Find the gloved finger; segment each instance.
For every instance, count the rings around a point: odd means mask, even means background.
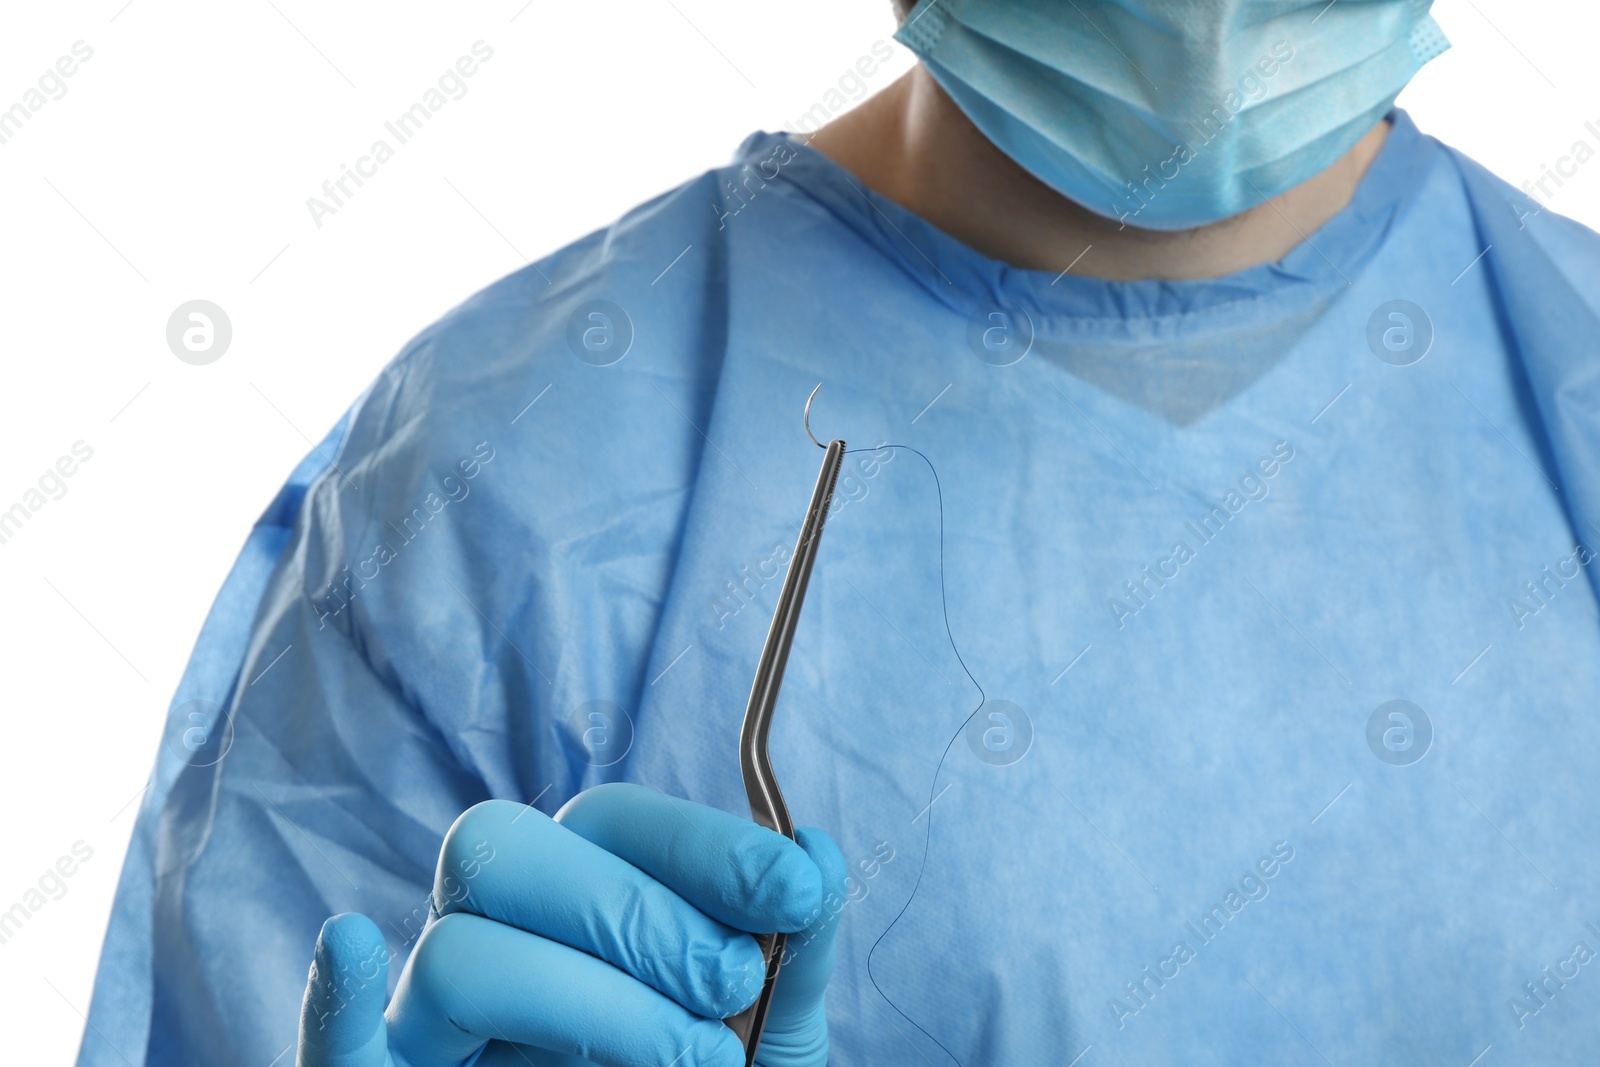
[[[744,1059],[739,1041],[723,1023],[699,1016],[609,964],[582,951],[471,913],[443,916],[423,932],[388,1010],[389,1047],[397,1061],[424,1067],[460,1063],[491,1038],[582,1057],[605,1067],[655,1067],[672,1062],[677,1067],[742,1067]]]
[[[297,1067],[386,1067],[387,1049],[384,1004],[387,992],[388,950],[381,933],[368,917],[357,913],[346,913],[327,919],[319,935],[303,1001],[297,1059]]]
[[[468,912],[536,934],[601,958],[701,1016],[720,1018],[735,1014],[755,999],[742,977],[763,964],[755,939],[711,918],[641,870],[526,805],[490,800],[464,812],[446,836],[435,881],[434,904],[438,913]]]
[[[826,833],[816,828],[802,827],[797,829],[797,841],[821,872],[823,887],[822,902],[805,930],[787,936],[785,953],[767,1022],[769,1031],[793,1026],[801,1022],[801,1015],[821,1010],[823,996],[835,966],[837,929],[846,900],[846,864],[838,847]]]
[[[707,915],[737,929],[759,933],[799,931],[808,925],[822,898],[822,878],[817,866],[798,844],[745,818],[630,783],[611,783],[587,789],[568,802],[555,818],[564,826],[654,877]]]
[[[801,827],[796,830],[798,842],[823,875],[823,900],[806,929],[788,935],[782,964],[755,1061],[758,1067],[821,1067],[829,1062],[825,993],[835,965],[837,929],[846,900],[846,867],[840,851],[828,835],[817,829]]]

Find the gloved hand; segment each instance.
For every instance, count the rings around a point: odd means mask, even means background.
[[[298,1067],[464,1067],[473,1063],[600,1064],[610,1067],[743,1067],[743,1052],[736,1036],[720,1021],[754,1003],[765,973],[753,931],[791,934],[756,1062],[763,1067],[824,1067],[828,1052],[823,997],[834,962],[834,935],[844,899],[845,866],[837,846],[821,830],[798,829],[799,844],[742,818],[632,784],[614,783],[585,790],[551,819],[531,807],[507,801],[484,801],[461,815],[444,839],[433,892],[435,913],[405,965],[386,1013],[388,951],[377,925],[357,912],[334,916],[322,927],[302,1007]]]

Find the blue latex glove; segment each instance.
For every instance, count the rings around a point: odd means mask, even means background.
[[[834,937],[844,892],[845,866],[836,844],[820,830],[800,829],[798,844],[742,818],[632,784],[614,783],[585,790],[551,819],[531,807],[507,801],[485,801],[461,815],[444,839],[433,894],[434,918],[409,958],[385,1013],[388,950],[377,926],[362,914],[348,913],[328,919],[319,938],[302,1008],[299,1067],[455,1067],[476,1062],[741,1067],[744,1053],[735,1035],[719,1020],[747,1007],[759,992],[765,968],[752,931],[790,932],[791,954],[782,970],[757,1061],[763,1067],[823,1067],[828,1051],[823,995],[834,964]]]

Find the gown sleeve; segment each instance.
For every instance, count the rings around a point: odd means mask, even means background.
[[[415,337],[297,469],[251,532],[209,615],[174,699],[128,852],[100,962],[78,1067],[147,1067],[217,1062],[282,1067],[293,1063],[300,1001],[320,924],[345,910],[366,913],[389,939],[391,989],[424,922],[440,841],[461,811],[488,797],[525,801],[551,813],[584,786],[622,771],[585,760],[573,711],[599,691],[627,703],[642,692],[702,440],[696,425],[717,390],[727,271],[718,239],[717,178],[708,174],[644,204],[616,222],[478,292]],[[599,359],[574,341],[602,310],[640,337],[633,356]],[[653,284],[671,263],[673,287]]]
[[[402,960],[422,928],[440,840],[458,813],[489,794],[420,708],[393,662],[376,668],[368,651],[377,629],[363,625],[354,606],[358,585],[335,560],[367,561],[349,547],[365,522],[364,480],[377,481],[363,450],[350,448],[351,426],[374,398],[369,393],[298,467],[252,531],[212,607],[172,704],[119,884],[78,1064],[82,1067],[211,1063],[292,1064],[301,993],[318,930],[327,916],[352,909],[372,916]]]

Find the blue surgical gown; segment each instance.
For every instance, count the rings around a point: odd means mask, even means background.
[[[1524,197],[1394,113],[1391,134],[1349,205],[1280,261],[1213,280],[1117,282],[1013,268],[980,255],[784,135],[754,134],[734,159],[479,293],[415,337],[294,474],[255,528],[209,616],[177,695],[119,888],[80,1065],[270,1064],[292,1044],[313,941],[330,913],[368,913],[403,957],[422,926],[440,837],[463,808],[507,797],[552,813],[582,788],[621,779],[746,813],[735,743],[759,648],[821,454],[803,434],[801,405],[820,380],[811,428],[851,443],[777,710],[772,759],[797,821],[829,830],[853,868],[828,1010],[834,1063],[1242,1065],[1484,1062],[1593,1063],[1600,1045],[1600,642],[1593,557],[1600,533],[1600,239]]]

